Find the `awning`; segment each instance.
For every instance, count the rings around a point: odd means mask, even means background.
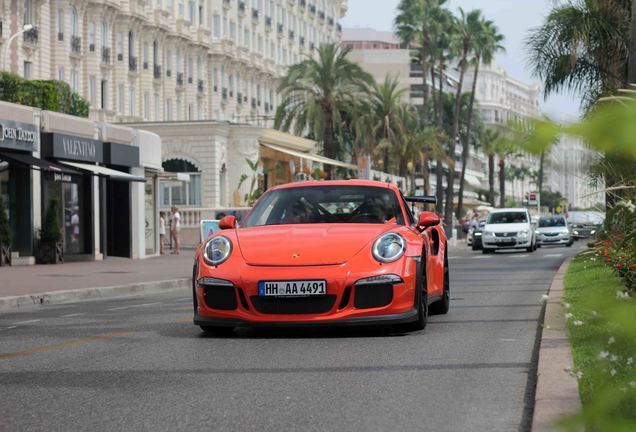
[[[351,164],[327,158],[322,156],[300,152],[275,145],[271,144],[261,143],[261,145],[270,149],[276,151],[300,158],[306,160],[310,160],[315,162],[344,168],[352,170],[358,170],[358,166]]]
[[[71,166],[77,168],[81,170],[90,172],[96,175],[108,177],[114,180],[128,181],[135,182],[144,182],[146,181],[145,177],[140,177],[136,176],[120,171],[108,168],[101,166],[81,163],[71,162],[62,162],[63,164]]]
[[[43,171],[72,174],[78,174],[77,171],[61,165],[55,164],[43,159],[38,159],[27,153],[18,153],[0,152],[0,159],[41,170]]]

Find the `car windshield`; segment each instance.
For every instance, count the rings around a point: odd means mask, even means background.
[[[363,186],[310,186],[279,189],[266,193],[258,202],[243,225],[247,227],[270,225],[296,224],[343,223],[365,223],[380,224],[393,222],[404,225],[404,218],[402,210],[396,195],[391,189],[379,187]]]
[[[539,226],[540,228],[545,227],[565,227],[566,225],[565,219],[562,217],[541,217],[539,220]]]
[[[528,223],[528,218],[525,212],[516,211],[518,212],[502,212],[492,213],[488,215],[487,224],[501,224],[524,223]]]

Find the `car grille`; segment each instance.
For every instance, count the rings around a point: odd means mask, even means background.
[[[250,298],[255,310],[264,314],[319,314],[329,312],[334,306],[336,299],[336,295],[328,295],[324,296],[319,296],[292,298],[285,298],[267,297],[253,296]]]
[[[231,286],[204,286],[204,293],[206,305],[210,308],[220,310],[236,310],[238,306],[235,287]]]
[[[366,309],[382,307],[389,305],[393,299],[393,284],[372,284],[370,285],[359,285],[355,287],[354,298],[354,305],[356,309]]]
[[[506,233],[495,233],[495,236],[498,237],[510,238],[515,237],[517,233],[515,232],[510,232]]]
[[[559,235],[559,233],[544,233],[543,232],[544,236],[551,237],[555,237]]]

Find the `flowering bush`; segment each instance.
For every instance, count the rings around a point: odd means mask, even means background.
[[[597,249],[604,259],[625,282],[627,290],[633,295],[636,295],[636,204],[631,200],[622,200],[612,209],[608,213],[604,228],[599,235],[599,241],[597,245]]]

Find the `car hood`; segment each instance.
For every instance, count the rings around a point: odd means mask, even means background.
[[[314,224],[310,225],[279,225],[237,229],[237,237],[241,253],[247,264],[259,266],[310,266],[343,264],[376,239],[382,234],[396,227],[392,224]]]
[[[499,233],[520,232],[518,231],[529,230],[529,224],[525,223],[508,223],[504,224],[490,224],[486,225],[483,229],[485,231],[491,231]]]
[[[540,227],[536,230],[540,233],[559,233],[563,232],[568,228],[564,227]]]

